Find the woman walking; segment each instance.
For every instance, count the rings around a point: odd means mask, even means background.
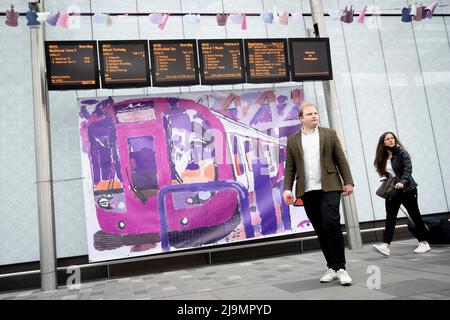
[[[374,165],[379,175],[383,177],[395,176],[398,181],[395,186],[398,191],[396,196],[390,199],[385,199],[386,216],[386,220],[384,238],[384,243],[379,245],[374,245],[373,249],[377,252],[385,256],[389,256],[390,252],[390,247],[394,234],[397,216],[401,205],[405,207],[415,225],[417,233],[418,247],[413,251],[416,253],[424,253],[431,250],[430,246],[425,239],[425,225],[421,217],[418,205],[417,196],[417,185],[412,176],[412,165],[411,158],[393,132],[385,132],[380,136],[377,147]]]

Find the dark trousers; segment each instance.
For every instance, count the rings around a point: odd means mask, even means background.
[[[313,190],[306,193],[301,197],[303,201],[305,210],[308,218],[311,222],[318,237],[318,240],[327,263],[328,268],[331,268],[335,270],[345,269],[344,240],[341,229],[339,208],[340,202],[341,192],[324,192],[321,190]]]
[[[418,206],[417,193],[417,189],[415,188],[409,192],[401,193],[396,197],[385,201],[386,215],[386,221],[384,239],[385,243],[390,244],[393,238],[395,230],[397,216],[401,205],[405,207],[408,213],[415,224],[415,228],[417,232],[417,241],[425,241],[425,226],[420,214]]]

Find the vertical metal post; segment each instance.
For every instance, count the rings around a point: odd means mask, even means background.
[[[346,147],[338,101],[334,80],[330,80],[328,81],[323,81],[324,95],[326,103],[327,112],[331,128],[335,129],[339,139],[340,139],[344,153],[347,155],[347,151]],[[358,249],[362,248],[362,243],[354,195],[353,194],[349,196],[343,197],[343,207],[346,231],[347,231],[347,238],[350,249]],[[322,0],[310,0],[311,13],[313,24],[317,24],[317,29],[321,37],[327,37]]]
[[[35,147],[37,198],[38,209],[40,260],[41,288],[44,291],[53,290],[57,288],[56,259],[56,250],[54,220],[54,210],[52,181],[51,160],[50,128],[49,121],[48,99],[45,75],[44,42],[44,26],[37,28],[30,28],[32,75],[33,101],[34,117]],[[30,8],[40,11],[44,0],[29,3]]]

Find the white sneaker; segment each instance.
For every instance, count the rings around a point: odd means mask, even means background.
[[[373,245],[373,250],[385,256],[389,256],[390,253],[390,249],[384,244],[380,244],[382,245]]]
[[[321,284],[322,283],[325,283],[333,281],[333,280],[337,279],[337,276],[336,271],[330,268],[326,272],[320,279]]]
[[[431,249],[428,243],[425,244],[421,242],[420,241],[418,247],[413,251],[416,253],[424,253],[430,251]]]
[[[339,269],[336,273],[341,285],[346,286],[351,285],[352,283],[352,279],[344,269]]]

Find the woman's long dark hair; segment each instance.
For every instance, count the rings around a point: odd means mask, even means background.
[[[384,144],[384,140],[387,134],[391,134],[394,138],[397,146],[401,148],[403,148],[403,146],[398,139],[396,135],[392,132],[389,131],[382,134],[379,139],[376,150],[376,154],[374,162],[374,167],[375,165],[376,170],[380,176],[387,176],[386,167],[386,165],[388,157],[388,149]]]

